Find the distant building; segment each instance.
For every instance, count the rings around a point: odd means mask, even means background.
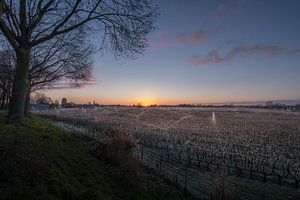
[[[66,98],[62,98],[61,103],[62,107],[63,106],[67,104],[67,99]]]

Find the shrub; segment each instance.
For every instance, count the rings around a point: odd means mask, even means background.
[[[233,190],[227,186],[225,178],[224,173],[218,173],[215,178],[212,182],[212,185],[210,193],[210,200],[228,200],[237,199],[234,194]]]
[[[122,169],[116,173],[117,177],[122,181],[126,181],[128,183],[132,183],[136,182],[137,178],[137,171],[139,167],[139,161],[134,157],[133,152],[136,145],[136,140],[129,134],[120,131],[115,129],[111,129],[104,132],[103,136],[99,142],[99,144],[95,151],[96,156],[100,159],[109,161],[114,164],[120,167]]]
[[[106,132],[99,142],[99,145],[97,149],[97,155],[102,159],[109,160],[115,163],[120,165],[121,164],[127,160],[133,157],[133,150],[136,145],[134,138],[129,135],[130,134],[124,133],[119,132],[121,131],[115,130],[111,130]]]

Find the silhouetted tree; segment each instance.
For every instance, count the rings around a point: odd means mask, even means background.
[[[45,94],[40,92],[36,92],[33,98],[32,102],[38,104],[52,104],[53,102],[51,98],[46,96]]]
[[[51,41],[53,43],[46,43],[46,45],[40,45],[32,49],[31,60],[29,70],[29,75],[28,79],[30,83],[26,96],[25,110],[24,111],[26,115],[28,111],[28,105],[30,102],[30,94],[38,90],[51,88],[60,84],[64,84],[65,87],[71,86],[72,87],[80,86],[81,83],[89,80],[92,76],[91,64],[92,66],[91,56],[93,49],[91,45],[85,45],[85,41],[79,35],[75,38],[59,38]],[[0,77],[1,81],[7,81],[6,77],[10,77],[10,83],[12,83],[16,61],[13,50],[6,50],[1,54],[6,55],[6,58],[11,58],[9,65],[5,71],[5,75]],[[3,86],[7,86],[12,86],[7,84]],[[9,71],[8,69],[14,69]],[[11,72],[11,74],[7,73]]]
[[[15,57],[14,59],[12,52],[8,51],[2,51],[4,52],[0,52],[0,109],[7,109],[9,101],[9,99],[11,95],[12,86],[13,82],[14,68]]]
[[[39,45],[32,50],[30,66],[29,72],[29,76],[30,86],[27,92],[25,107],[25,115],[28,111],[28,104],[30,101],[30,93],[43,89],[47,89],[55,87],[63,83],[65,87],[69,86],[74,87],[80,86],[80,84],[91,79],[92,77],[92,63],[91,56],[93,52],[93,48],[90,44],[86,44],[84,36],[78,34],[75,38],[71,37],[62,38],[60,37],[50,41],[42,45]]]
[[[115,56],[133,57],[137,54],[142,53],[146,45],[146,34],[153,30],[153,24],[157,15],[156,9],[151,6],[151,0],[47,0],[18,0],[20,1],[6,0],[5,3],[5,12],[0,19],[0,27],[1,33],[0,37],[9,43],[15,52],[17,62],[16,66],[13,86],[11,100],[9,108],[9,120],[18,123],[22,123],[24,118],[24,108],[26,95],[30,85],[29,78],[30,60],[33,48],[40,45],[44,45],[60,37],[63,38],[69,37],[74,39],[78,33],[87,36],[98,33],[98,37],[102,47],[112,51]]]

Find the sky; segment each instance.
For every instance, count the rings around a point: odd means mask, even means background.
[[[148,36],[149,46],[144,53],[133,60],[117,60],[109,54],[100,55],[99,53],[94,55],[94,79],[92,83],[79,88],[54,90],[50,90],[46,93],[54,100],[61,100],[64,96],[70,101],[78,103],[96,102],[100,104],[124,104],[131,105],[140,102],[145,105],[154,104],[207,103],[222,103],[248,101],[262,101],[282,99],[300,99],[300,0],[156,0],[155,3],[159,6],[160,16],[156,24],[157,29]]]

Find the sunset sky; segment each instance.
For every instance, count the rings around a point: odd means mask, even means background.
[[[146,104],[212,103],[221,102],[258,101],[281,99],[300,99],[300,0],[156,0],[161,14],[157,24],[157,29],[149,37],[149,45],[144,54],[133,60],[115,60],[113,56],[106,54],[101,56],[98,52],[94,57],[94,75],[95,79],[83,87],[75,89],[48,90],[47,94],[55,100],[60,100],[64,97],[76,103],[96,102],[102,104],[135,104],[139,102]]]

